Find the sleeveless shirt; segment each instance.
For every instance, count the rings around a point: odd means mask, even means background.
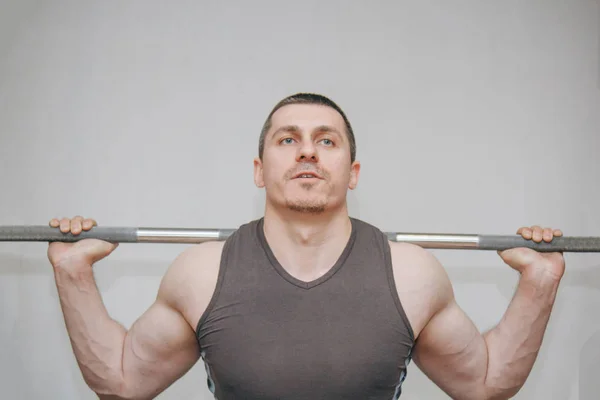
[[[263,227],[264,218],[243,225],[226,239],[223,247],[216,287],[208,306],[198,321],[196,334],[207,376],[207,384],[215,399],[279,399],[294,400],[337,399],[399,399],[414,344],[414,334],[399,299],[394,281],[389,243],[385,233],[363,221],[353,218],[351,235],[337,262],[322,276],[310,282],[297,279],[286,271],[275,257],[265,237]]]

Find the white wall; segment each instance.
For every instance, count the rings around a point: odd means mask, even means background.
[[[355,128],[363,169],[358,189],[350,194],[351,214],[390,231],[486,233],[513,234],[520,225],[542,224],[561,228],[569,235],[600,235],[599,190],[600,111],[599,10],[597,1],[384,1],[210,2],[119,1],[105,2],[3,0],[0,11],[0,224],[44,224],[52,217],[83,215],[95,217],[102,225],[234,228],[261,215],[264,195],[252,185],[252,168],[260,127],[270,108],[282,97],[298,91],[314,91],[330,96],[344,108]],[[0,249],[0,386],[6,399],[83,399],[95,397],[86,387],[72,355],[43,243],[2,243]],[[568,268],[538,361],[518,399],[589,399],[597,397],[600,368],[600,255],[566,254]],[[98,282],[110,314],[128,327],[153,300],[162,273],[184,245],[124,245],[95,268]],[[450,272],[459,302],[482,330],[499,321],[512,295],[517,278],[494,252],[439,251],[434,251]],[[198,365],[159,397],[165,399],[209,399],[203,366]],[[411,364],[403,398],[416,400],[448,398]]]

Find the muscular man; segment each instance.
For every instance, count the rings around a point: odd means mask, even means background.
[[[297,94],[281,101],[268,116],[260,138],[259,155],[254,162],[255,185],[266,190],[265,216],[242,225],[227,241],[203,243],[189,247],[172,263],[162,280],[155,303],[127,330],[108,315],[94,281],[92,265],[115,250],[117,245],[89,238],[73,244],[51,243],[48,250],[71,344],[85,381],[102,399],[147,399],[155,397],[183,375],[201,358],[206,365],[208,387],[217,399],[398,399],[410,360],[453,399],[509,399],[519,391],[534,365],[566,263],[560,253],[542,254],[524,247],[499,253],[504,262],[520,273],[519,285],[505,314],[494,328],[482,334],[457,304],[446,272],[430,252],[411,244],[390,242],[380,230],[347,214],[346,191],[356,188],[361,164],[355,159],[355,141],[350,123],[336,104],[321,95]],[[96,221],[79,217],[50,221],[50,226],[75,234],[94,228]],[[520,228],[516,233],[531,241],[550,241],[562,231],[536,226]]]

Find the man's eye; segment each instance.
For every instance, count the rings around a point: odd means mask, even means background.
[[[325,145],[329,146],[333,145],[333,142],[329,139],[323,139],[322,141]]]
[[[286,144],[291,144],[293,140],[292,138],[286,138],[282,140],[281,139],[281,143]]]

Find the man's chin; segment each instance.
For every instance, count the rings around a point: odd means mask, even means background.
[[[326,211],[328,205],[324,202],[292,201],[287,201],[287,208],[292,211],[301,213],[310,214],[320,214]]]

